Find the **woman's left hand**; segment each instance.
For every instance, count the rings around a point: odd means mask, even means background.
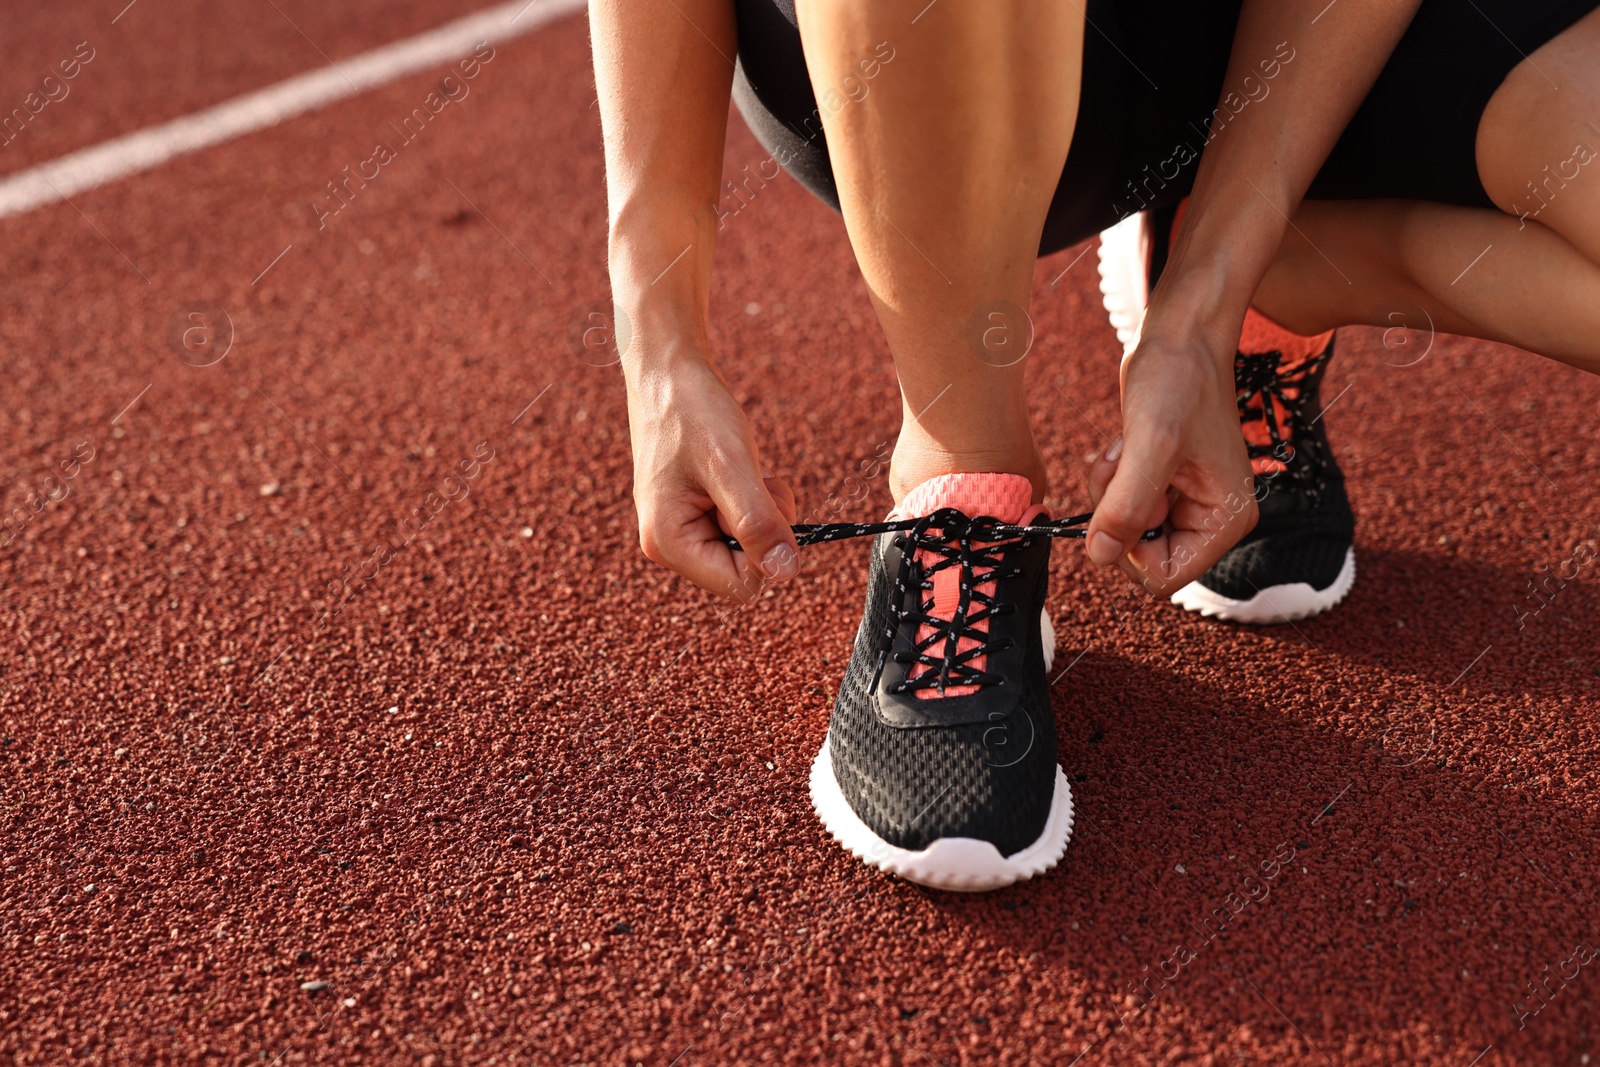
[[[1117,564],[1152,595],[1165,597],[1205,572],[1254,527],[1258,511],[1251,472],[1236,410],[1232,357],[1220,358],[1195,339],[1180,344],[1148,336],[1124,363],[1122,377],[1123,436],[1094,463],[1089,482],[1096,513],[1089,527],[1087,549],[1092,561],[1103,566]],[[1145,530],[1163,526],[1160,538],[1139,541]]]

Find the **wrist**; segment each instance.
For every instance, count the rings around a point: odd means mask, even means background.
[[[675,334],[635,339],[622,356],[621,363],[625,385],[632,398],[655,405],[665,402],[689,376],[710,375],[720,380],[721,375],[711,357],[709,346],[701,339]]]
[[[1203,196],[1198,186],[1184,217],[1161,280],[1150,296],[1143,336],[1163,337],[1182,345],[1186,339],[1199,340],[1219,361],[1225,360],[1230,368],[1244,318],[1260,281],[1278,253],[1287,226],[1284,215],[1262,199],[1277,191],[1269,181],[1265,192],[1258,187]]]
[[[709,295],[716,228],[713,205],[633,196],[614,208],[608,243],[608,263],[618,344],[624,370],[631,374],[640,369],[671,366],[685,360],[709,361]]]
[[[1236,349],[1250,297],[1230,293],[1202,275],[1190,286],[1175,285],[1158,299],[1153,297],[1145,316],[1139,348],[1150,346],[1203,351],[1208,363],[1225,368],[1232,377]]]
[[[707,303],[699,297],[693,284],[662,279],[657,286],[620,283],[613,274],[614,327],[617,348],[625,378],[631,383],[643,375],[666,372],[686,365],[711,363]]]

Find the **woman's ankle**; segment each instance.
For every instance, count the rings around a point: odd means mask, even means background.
[[[932,478],[954,473],[991,473],[1016,474],[1028,478],[1033,488],[1033,503],[1042,502],[1048,490],[1048,475],[1042,457],[1031,443],[1026,446],[1014,445],[963,451],[955,451],[919,442],[908,442],[904,433],[891,458],[889,486],[897,506],[913,488]]]

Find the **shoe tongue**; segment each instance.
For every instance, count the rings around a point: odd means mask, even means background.
[[[1032,486],[1030,480],[1021,475],[990,473],[960,473],[934,477],[916,486],[890,515],[891,520],[923,517],[943,508],[956,508],[970,517],[989,516],[1008,524],[1023,524],[1031,520],[1043,510],[1032,504]],[[933,576],[933,615],[945,620],[953,619],[960,600],[960,568],[946,567]],[[977,692],[977,686],[954,686],[941,691],[925,689],[917,691],[919,698],[928,700]],[[935,632],[925,623],[918,631],[918,642],[925,641]],[[975,589],[992,594],[994,581],[979,581]],[[958,647],[962,652],[976,647],[976,641],[963,637]],[[932,565],[935,557],[924,551],[918,554],[924,565]],[[978,670],[985,670],[987,657],[979,657],[972,664]]]
[[[1029,510],[1032,500],[1032,487],[1029,479],[1021,475],[993,473],[957,473],[933,477],[917,485],[890,515],[891,520],[925,516],[943,508],[955,508],[972,517],[991,516],[1005,523],[1021,523]]]

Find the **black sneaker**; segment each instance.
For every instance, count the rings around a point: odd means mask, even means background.
[[[1335,344],[1331,337],[1323,351],[1308,359],[1286,364],[1280,353],[1239,354],[1236,362],[1237,404],[1253,468],[1260,516],[1257,527],[1203,576],[1173,594],[1173,602],[1205,616],[1256,624],[1275,624],[1299,620],[1328,610],[1344,600],[1355,580],[1354,521],[1341,472],[1329,446],[1321,416],[1320,384]]]
[[[1286,361],[1280,353],[1236,353],[1237,400],[1241,424],[1255,473],[1260,519],[1256,528],[1202,577],[1172,594],[1172,602],[1208,617],[1257,624],[1281,624],[1318,614],[1342,602],[1354,583],[1353,520],[1341,472],[1331,452],[1321,418],[1320,384],[1334,346],[1331,337],[1323,351],[1307,360]],[[1163,266],[1176,209],[1134,215],[1101,234],[1098,256],[1103,302],[1127,356],[1138,343],[1148,296]]]
[[[1070,788],[1056,761],[1056,735],[1046,676],[1054,654],[1054,636],[1044,610],[1051,539],[1082,534],[1083,516],[1052,523],[1041,519],[1027,479],[1016,475],[958,474],[931,479],[913,491],[887,523],[843,529],[837,536],[874,532],[865,611],[825,741],[813,765],[810,786],[815,810],[832,835],[862,861],[923,885],[948,890],[987,891],[1036,876],[1060,861],[1074,821]]]

